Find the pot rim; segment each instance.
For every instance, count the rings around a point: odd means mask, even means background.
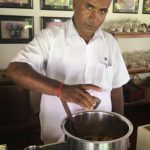
[[[62,122],[61,127],[65,135],[66,135],[74,139],[75,140],[82,142],[93,143],[93,144],[108,143],[113,143],[118,141],[122,141],[123,139],[127,139],[131,134],[133,131],[133,126],[130,120],[129,120],[125,117],[124,116],[114,112],[102,111],[98,110],[94,110],[90,111],[84,110],[85,111],[78,112],[72,115],[73,116],[80,115],[78,114],[88,113],[101,112],[107,114],[109,114],[113,116],[113,115],[116,116],[127,124],[129,128],[128,132],[123,136],[119,138],[113,140],[103,141],[94,141],[83,139],[80,138],[75,136],[68,132],[65,128],[65,124],[68,118],[69,117],[64,118],[64,120]]]

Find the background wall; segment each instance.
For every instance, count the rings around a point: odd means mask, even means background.
[[[64,11],[44,10],[40,10],[40,0],[33,0],[33,9],[25,9],[5,8],[0,8],[0,15],[10,15],[29,16],[34,16],[34,33],[36,34],[39,32],[40,28],[40,17],[44,16],[47,17],[70,17],[73,15],[73,11]],[[104,24],[104,28],[109,22],[115,21],[113,20],[132,19],[139,19],[142,23],[146,23],[150,25],[150,14],[142,14],[143,0],[139,0],[139,7],[138,14],[115,13],[112,13],[112,5],[110,6],[108,14],[106,18],[106,24]],[[25,46],[27,44],[0,44],[0,69],[2,69],[6,68],[10,60],[19,52],[21,48]],[[150,49],[150,38],[143,38],[145,39],[140,38],[138,39],[119,39],[118,41],[122,51],[144,50],[146,50]],[[40,95],[32,92],[31,95],[31,106],[32,104],[34,110],[37,111],[39,110]]]

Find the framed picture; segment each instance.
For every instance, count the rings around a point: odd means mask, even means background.
[[[150,0],[143,0],[143,14],[150,14]]]
[[[113,0],[113,13],[132,13],[137,14],[138,13],[139,1],[140,0]]]
[[[32,9],[33,7],[33,0],[0,0],[0,7],[3,8],[23,8]]]
[[[57,17],[41,17],[41,29],[42,29],[52,26],[60,26],[64,21],[65,23],[68,19],[72,19],[71,18]]]
[[[72,11],[73,9],[72,0],[41,0],[41,9],[46,10],[64,10],[67,11],[65,10]]]
[[[27,43],[33,39],[34,31],[33,26],[34,28],[34,20],[32,16],[7,16],[1,15],[0,18],[0,43]]]

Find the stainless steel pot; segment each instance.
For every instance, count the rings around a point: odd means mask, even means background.
[[[133,126],[131,122],[126,118],[123,116],[116,113],[111,112],[97,111],[85,111],[73,115],[74,118],[78,128],[80,134],[79,137],[75,136],[74,129],[73,131],[72,125],[68,118],[64,119],[62,123],[62,129],[65,134],[66,138],[66,149],[69,150],[127,150],[128,148],[128,139],[131,134],[133,130]],[[105,138],[100,141],[94,138],[97,137],[103,137]],[[94,139],[88,139],[86,138],[93,135]]]
[[[33,145],[29,146],[23,149],[26,150],[44,150],[42,148],[36,145]]]

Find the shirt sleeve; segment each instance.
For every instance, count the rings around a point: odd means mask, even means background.
[[[34,39],[21,50],[17,55],[11,62],[23,62],[28,64],[33,67],[36,71],[40,73],[45,74],[45,70],[46,68],[49,55],[50,46],[52,42],[51,33],[48,29],[46,29],[41,31],[40,32],[40,33],[34,37]]]
[[[124,61],[122,56],[121,51],[117,42],[116,39],[113,38],[113,46],[112,44],[113,50],[112,56],[113,72],[113,79],[112,88],[116,88],[120,87],[128,82],[130,78],[129,74]]]

